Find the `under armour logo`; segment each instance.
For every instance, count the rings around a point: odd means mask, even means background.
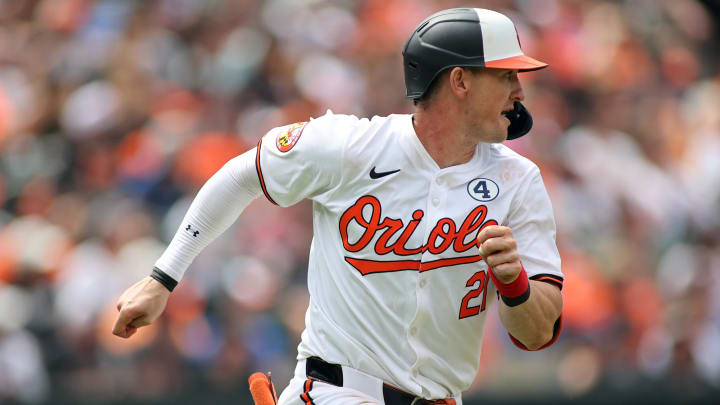
[[[193,235],[193,237],[197,237],[197,236],[200,232],[196,230],[194,231],[193,231],[192,230],[192,226],[190,225],[186,225],[188,226],[184,229],[187,231],[192,231],[192,233]]]

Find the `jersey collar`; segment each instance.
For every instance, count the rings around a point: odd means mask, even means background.
[[[479,174],[484,165],[490,144],[478,143],[476,146],[474,155],[468,162],[461,164],[441,169],[429,154],[419,139],[413,127],[411,114],[404,114],[399,116],[402,126],[401,135],[402,148],[412,163],[419,169],[434,177],[442,176],[449,185],[459,185],[475,177],[470,177]]]

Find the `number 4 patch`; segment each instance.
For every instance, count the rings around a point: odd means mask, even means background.
[[[474,179],[468,183],[467,191],[472,198],[476,200],[485,202],[490,201],[495,199],[499,193],[499,188],[497,184],[493,181],[489,179],[485,178],[478,178]]]

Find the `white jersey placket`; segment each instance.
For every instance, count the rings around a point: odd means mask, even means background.
[[[431,318],[433,300],[431,290],[428,285],[429,274],[423,271],[422,263],[416,276],[416,311],[408,329],[408,340],[416,355],[416,360],[410,370],[413,380],[423,387],[422,378],[422,365],[430,359],[431,352],[422,341],[423,329]],[[448,196],[448,190],[443,179],[448,170],[435,170],[433,178],[429,179],[429,191],[426,202],[423,231],[423,240],[428,241],[431,233],[439,219],[449,216],[446,210],[446,203]],[[427,251],[422,254],[422,262],[429,262],[437,258],[431,253]]]

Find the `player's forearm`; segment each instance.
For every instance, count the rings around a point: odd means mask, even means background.
[[[512,307],[507,306],[503,301],[499,299],[499,312],[502,323],[510,334],[531,350],[539,348],[551,340],[554,330],[554,326],[561,314],[562,308],[562,296],[560,290],[556,286],[540,281],[530,280],[530,295],[527,301],[519,305]]]
[[[196,256],[211,242],[226,230],[250,203],[261,194],[261,190],[254,167],[254,149],[231,160],[209,179],[197,194],[176,233],[166,250],[154,265],[178,282],[184,273]]]

